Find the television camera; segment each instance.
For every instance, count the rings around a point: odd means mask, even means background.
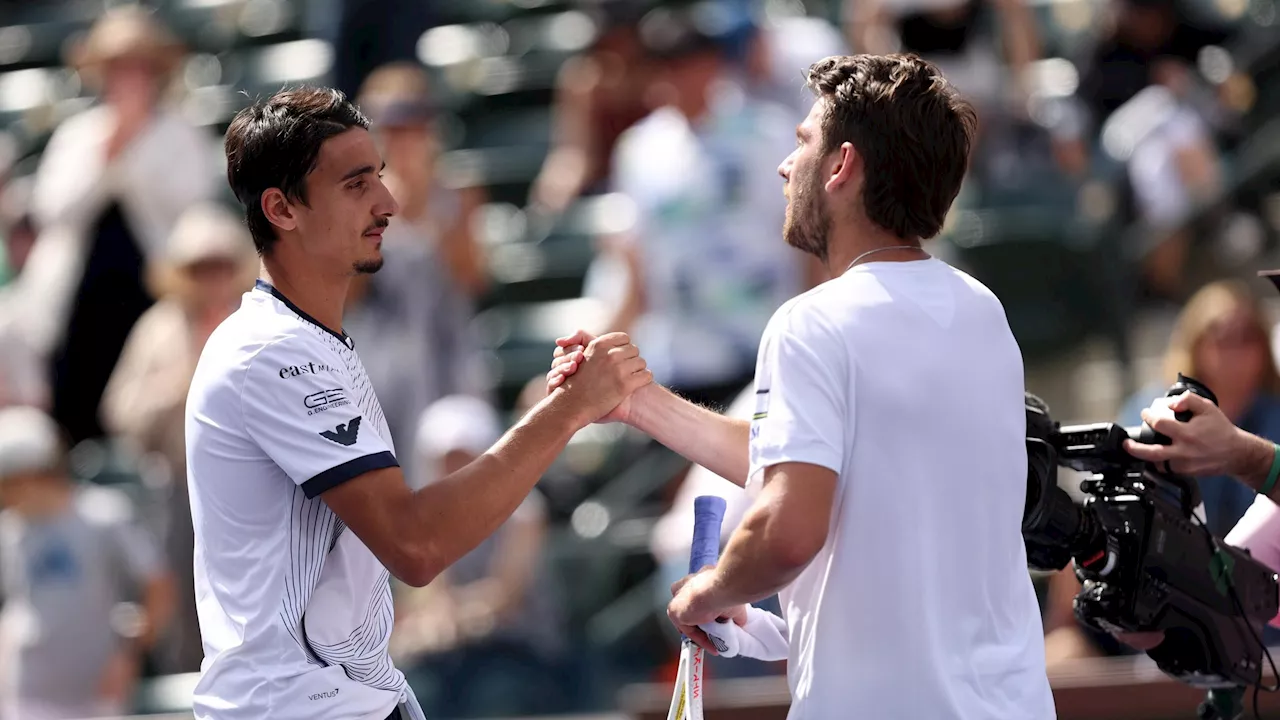
[[[1210,690],[1208,699],[1200,707],[1200,718],[1234,718],[1245,686],[1260,685],[1265,647],[1260,639],[1263,626],[1276,616],[1280,599],[1276,573],[1251,557],[1247,551],[1225,545],[1210,533],[1197,510],[1201,503],[1197,481],[1132,457],[1122,448],[1125,439],[1166,445],[1171,441],[1145,424],[1133,429],[1110,423],[1063,426],[1053,421],[1043,401],[1027,394],[1028,489],[1022,530],[1030,566],[1041,571],[1056,571],[1072,563],[1083,588],[1074,599],[1074,613],[1082,624],[1110,633],[1164,632],[1164,641],[1147,653],[1167,675],[1181,682]],[[1086,500],[1078,506],[1057,483],[1058,465],[1087,474],[1080,486]],[[1167,394],[1172,397],[1188,390],[1217,402],[1211,390],[1181,374]]]

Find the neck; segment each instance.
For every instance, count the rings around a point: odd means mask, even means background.
[[[264,258],[260,270],[260,277],[301,310],[332,331],[341,335],[344,307],[352,278],[348,275],[337,276],[327,275],[307,266],[304,259],[298,263],[285,263],[273,253],[272,257]],[[286,248],[277,246],[274,253],[282,253]]]
[[[868,222],[857,226],[833,227],[828,246],[828,255],[825,266],[830,276],[834,278],[844,274],[855,260],[865,253],[876,250],[875,254],[866,258],[863,262],[905,262],[922,260],[929,255],[922,249],[918,240],[900,238]]]

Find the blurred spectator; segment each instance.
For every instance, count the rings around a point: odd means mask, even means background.
[[[1177,59],[1193,65],[1201,48],[1222,41],[1226,35],[1223,31],[1200,26],[1180,12],[1177,0],[1111,0],[1107,31],[1083,62],[1078,96],[1085,101],[1096,123],[1100,125],[1113,112],[1143,89],[1166,80],[1170,65],[1167,61]]]
[[[184,213],[174,231],[164,260],[158,259],[150,270],[150,285],[157,302],[143,314],[133,328],[102,398],[102,424],[114,435],[128,441],[138,451],[163,457],[164,491],[163,545],[170,566],[176,569],[180,593],[179,615],[162,644],[158,665],[164,673],[198,672],[203,654],[195,608],[193,568],[193,531],[187,490],[183,412],[189,385],[205,342],[214,329],[236,309],[242,294],[252,288],[258,265],[249,234],[238,215],[220,206],[196,206]]]
[[[1144,257],[1144,270],[1148,289],[1157,296],[1177,299],[1183,296],[1187,258],[1193,239],[1195,214],[1218,195],[1223,185],[1223,169],[1211,128],[1197,110],[1186,102],[1187,87],[1192,81],[1192,71],[1177,61],[1161,61],[1161,83],[1142,90],[1112,117],[1112,122],[1142,124],[1145,130],[1137,139],[1126,166],[1139,220],[1157,233],[1157,242]]]
[[[49,720],[120,715],[128,712],[142,660],[170,619],[175,591],[153,543],[134,524],[132,507],[126,497],[106,487],[77,487],[67,475],[65,450],[57,427],[47,415],[33,408],[0,409],[0,493],[5,509],[0,515],[0,587],[4,602],[0,617],[0,663],[4,666],[2,690],[5,716],[11,720]]]
[[[937,65],[952,84],[981,110],[1012,100],[1019,103],[1025,96],[1028,66],[1042,55],[1037,26],[1026,0],[845,0],[844,15],[849,42],[856,52],[875,54],[912,52]],[[993,28],[997,34],[994,38],[988,28]]]
[[[1143,291],[1158,299],[1184,300],[1185,271],[1194,231],[1190,223],[1206,202],[1215,199],[1223,186],[1223,169],[1211,122],[1225,114],[1213,91],[1201,84],[1193,67],[1202,48],[1225,39],[1226,32],[1199,24],[1180,9],[1177,0],[1110,0],[1101,39],[1077,62],[1081,77],[1070,116],[1080,116],[1057,139],[1058,160],[1072,174],[1087,170],[1090,139],[1100,132],[1128,139],[1124,142],[1132,151],[1125,161],[1134,217],[1152,231],[1151,243],[1139,250],[1142,256]]]
[[[1280,443],[1280,376],[1271,348],[1271,324],[1259,300],[1246,284],[1238,281],[1219,281],[1205,286],[1192,297],[1178,317],[1164,361],[1162,377],[1133,395],[1125,404],[1118,420],[1126,426],[1141,425],[1141,411],[1156,397],[1163,396],[1180,372],[1201,381],[1216,394],[1220,408],[1239,428]],[[1052,660],[1106,652],[1111,654],[1123,651],[1109,636],[1082,631],[1072,616],[1071,599],[1079,590],[1079,585],[1069,568],[1051,579],[1046,646]],[[1207,527],[1219,538],[1226,535],[1255,500],[1256,493],[1229,476],[1198,478]],[[1280,631],[1268,626],[1264,639],[1272,644],[1280,639]]]
[[[42,158],[33,190],[32,209],[41,232],[11,300],[35,349],[51,362],[52,412],[74,441],[102,435],[98,412],[100,397],[131,326],[152,302],[143,282],[146,259],[160,257],[179,214],[192,204],[213,196],[216,174],[211,140],[163,103],[165,87],[182,58],[177,41],[148,14],[136,6],[122,6],[103,15],[73,54],[72,64],[88,86],[97,92],[102,103],[67,120],[56,130]]]
[[[484,188],[475,187],[458,190],[446,187],[440,176],[438,163],[441,147],[427,72],[415,63],[405,62],[382,66],[371,74],[360,89],[359,104],[370,117],[386,163],[386,183],[400,206],[400,212],[386,232],[384,243],[391,247],[401,243],[410,243],[428,248],[447,272],[450,283],[469,297],[477,297],[487,288],[489,278],[484,251],[472,228],[474,214],[487,200]]]
[[[649,113],[647,94],[653,70],[640,42],[636,27],[645,5],[631,0],[600,0],[595,6],[599,31],[593,46],[584,54],[566,61],[559,71],[553,108],[552,146],[530,192],[530,206],[535,215],[554,216],[562,212],[579,196],[602,192],[612,172],[612,162],[616,145],[622,134]]]
[[[689,10],[657,9],[644,18],[640,31],[650,51],[660,59],[660,81],[654,91],[664,104],[621,137],[613,164],[612,187],[634,200],[638,213],[636,225],[626,236],[607,239],[599,262],[618,268],[618,277],[596,282],[596,287],[623,289],[612,319],[603,329],[629,331],[643,350],[656,379],[701,403],[725,403],[752,380],[759,337],[772,312],[806,287],[805,257],[780,239],[785,206],[776,167],[793,150],[796,119],[788,109],[756,99],[729,79],[725,38],[716,28],[704,25],[696,7]]]
[[[536,488],[499,531],[420,590],[397,585],[396,630],[392,643],[428,716],[449,718],[524,715],[557,710],[559,679],[558,667],[563,653],[562,623],[550,578],[542,564],[547,526],[544,502]],[[413,447],[424,473],[410,483],[417,487],[459,470],[483,454],[503,433],[497,412],[484,401],[464,395],[440,399],[423,414]]]

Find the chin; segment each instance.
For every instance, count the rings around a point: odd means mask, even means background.
[[[383,267],[384,261],[381,255],[375,257],[364,259],[353,264],[353,268],[356,274],[372,274],[376,273]]]

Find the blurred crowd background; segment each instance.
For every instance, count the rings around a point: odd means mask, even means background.
[[[13,720],[183,710],[202,657],[192,591],[192,533],[184,470],[183,403],[202,343],[251,285],[257,261],[224,179],[221,135],[236,110],[289,84],[337,85],[370,115],[401,211],[385,235],[386,268],[353,284],[345,322],[380,397],[409,482],[419,486],[470,461],[540,396],[555,337],[577,329],[630,331],[661,382],[730,413],[745,413],[759,333],[778,304],[825,279],[824,269],[780,240],[785,201],[777,171],[811,102],[802,70],[828,54],[911,51],[935,62],[978,108],[982,123],[970,174],[943,233],[926,248],[971,273],[1000,295],[1026,358],[1027,382],[1063,421],[1138,421],[1137,413],[1181,371],[1206,381],[1238,424],[1280,442],[1279,300],[1254,271],[1280,265],[1280,2],[1272,0],[155,0],[0,0],[0,649],[0,708]],[[713,492],[729,499],[728,534],[745,507],[735,488],[620,425],[585,428],[502,531],[425,589],[398,588],[393,650],[431,718],[489,717],[613,709],[626,684],[670,678],[678,638],[664,618],[669,584],[686,571],[693,496]],[[1073,577],[1040,577],[1050,667],[1125,652],[1079,629],[1070,612]],[[1251,495],[1226,477],[1202,482],[1211,528],[1224,534],[1247,507]],[[720,660],[714,677],[778,675],[783,666]]]

